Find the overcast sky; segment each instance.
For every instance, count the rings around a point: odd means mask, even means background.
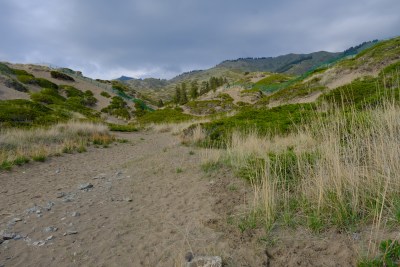
[[[0,61],[24,63],[49,63],[54,65],[83,71],[84,75],[95,78],[111,79],[124,75],[135,77],[152,77],[170,78],[184,71],[209,68],[224,60],[242,57],[261,57],[276,56],[289,53],[305,53],[323,50],[328,51],[340,51],[364,41],[392,37],[400,35],[400,0],[241,0],[44,0],[0,0]]]

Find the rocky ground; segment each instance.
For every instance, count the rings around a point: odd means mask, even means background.
[[[169,133],[141,132],[118,136],[126,139],[127,143],[117,143],[107,148],[91,148],[84,154],[67,154],[51,158],[43,163],[31,163],[0,174],[0,266],[184,266],[184,256],[197,255],[221,256],[225,266],[355,266],[357,255],[351,236],[332,233],[320,237],[297,231],[282,231],[277,240],[266,240],[263,230],[246,229],[243,233],[236,225],[229,223],[229,218],[245,214],[253,192],[246,183],[233,177],[229,170],[221,169],[215,172],[204,172],[201,168],[200,149],[181,145],[179,139]]]

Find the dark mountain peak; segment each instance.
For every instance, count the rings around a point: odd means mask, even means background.
[[[131,80],[134,79],[134,78],[126,76],[123,76],[122,74],[122,76],[116,79],[116,80],[124,82],[125,81]]]

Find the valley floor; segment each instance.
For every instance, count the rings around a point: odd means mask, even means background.
[[[213,174],[206,174],[201,168],[200,150],[181,145],[179,139],[169,133],[142,132],[119,135],[130,142],[114,144],[109,148],[90,148],[86,154],[66,154],[48,159],[45,163],[31,163],[8,172],[0,173],[0,232],[17,235],[0,245],[0,266],[183,266],[182,261],[185,254],[190,251],[198,255],[221,255],[228,266],[354,266],[358,256],[351,236],[335,233],[329,233],[318,238],[303,231],[281,232],[279,242],[262,242],[264,233],[259,230],[247,230],[242,233],[237,226],[227,224],[227,217],[244,211],[247,202],[251,201],[252,189],[234,177],[228,170],[220,170]],[[92,188],[81,190],[88,183],[93,184]]]

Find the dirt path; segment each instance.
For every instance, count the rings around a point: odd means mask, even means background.
[[[0,173],[0,230],[20,235],[0,246],[0,266],[174,266],[187,252],[192,250],[196,253],[216,253],[224,249],[226,245],[220,234],[204,223],[219,216],[212,211],[212,205],[215,201],[209,189],[210,181],[204,178],[204,173],[200,170],[199,155],[197,151],[179,144],[178,139],[167,133],[137,133],[123,136],[129,139],[129,143],[115,145],[109,148],[92,148],[86,153],[52,158],[44,163],[32,163],[8,173]],[[88,191],[80,190],[79,185],[90,182],[94,186]]]
[[[252,200],[251,188],[242,180],[233,178],[231,171],[225,168],[210,172],[201,171],[200,149],[181,145],[179,139],[169,133],[142,132],[120,135],[128,143],[117,143],[108,148],[91,148],[84,154],[68,154],[51,158],[43,163],[31,163],[8,172],[0,173],[0,235],[11,238],[0,245],[0,266],[172,266],[182,266],[184,255],[190,251],[197,255],[221,255],[227,266],[356,266],[357,248],[362,240],[368,240],[361,234],[352,234],[329,232],[320,236],[315,236],[301,229],[295,230],[280,229],[278,225],[267,241],[264,230],[248,228],[242,231],[232,221],[248,213],[249,204]],[[86,191],[79,188],[89,183],[94,186]]]

